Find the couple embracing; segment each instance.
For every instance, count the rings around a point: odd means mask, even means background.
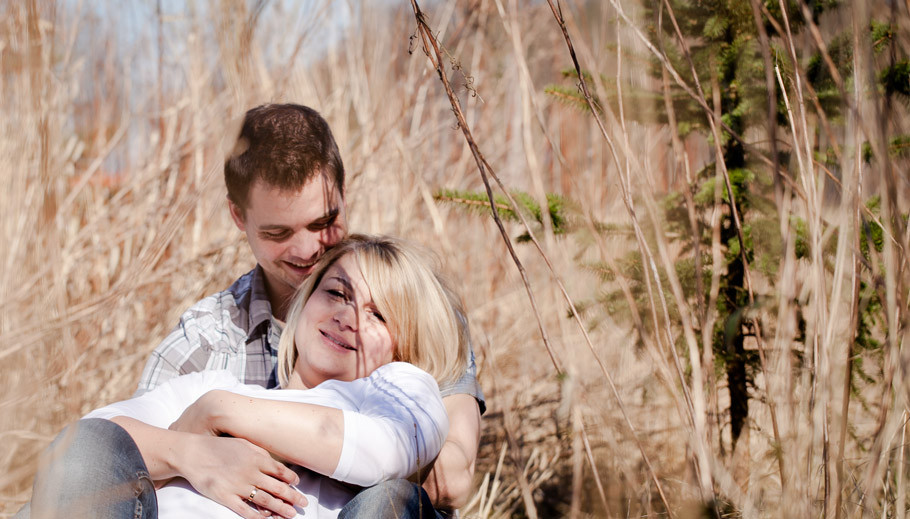
[[[32,501],[17,514],[16,518],[95,517],[187,518],[192,517],[263,517],[424,518],[445,517],[469,497],[485,400],[478,384],[464,309],[430,256],[415,246],[391,237],[347,235],[344,198],[344,168],[329,126],[317,112],[301,105],[262,105],[247,112],[235,150],[224,166],[230,216],[245,235],[258,264],[226,290],[203,299],[188,310],[148,360],[134,398],[98,409],[65,429],[49,447],[34,482]]]

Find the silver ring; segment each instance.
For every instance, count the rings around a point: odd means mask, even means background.
[[[257,495],[258,489],[257,487],[253,486],[248,498],[249,501],[253,501],[256,495]]]

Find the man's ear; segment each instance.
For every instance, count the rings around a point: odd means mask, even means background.
[[[239,207],[228,197],[227,199],[230,213],[233,221],[240,231],[245,232],[245,222],[244,217],[243,210]]]

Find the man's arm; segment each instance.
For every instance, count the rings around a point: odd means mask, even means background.
[[[442,398],[449,417],[450,425],[448,437],[430,471],[423,480],[422,486],[437,508],[458,508],[465,505],[470,497],[477,453],[479,447],[481,422],[479,406],[474,396],[466,394],[455,394]]]

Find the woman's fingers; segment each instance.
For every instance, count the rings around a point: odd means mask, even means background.
[[[299,479],[296,473],[281,462],[274,460],[263,448],[263,452],[269,455],[270,462],[261,467],[262,472],[286,483],[291,484],[297,484]]]
[[[297,474],[282,463],[275,460],[263,449],[257,446],[267,457],[267,461],[260,466],[261,473],[254,483],[255,488],[251,487],[248,501],[260,507],[264,511],[268,511],[283,517],[292,518],[298,515],[295,506],[306,507],[307,501],[303,495],[291,486],[299,482]]]
[[[287,503],[290,508],[297,506],[304,507],[307,503],[306,498],[299,492],[285,483],[266,477],[260,479],[257,485],[260,489],[256,496],[263,495],[272,497],[281,502]],[[270,506],[265,507],[277,513],[283,513],[282,511]],[[253,499],[254,503],[263,504],[259,500]],[[271,502],[266,499],[266,503]],[[290,511],[290,509],[285,510]]]
[[[297,490],[285,483],[266,476],[258,480],[257,487],[263,492],[293,506],[297,506],[301,507],[306,506],[307,502],[306,498]],[[269,507],[267,507],[277,512],[279,511]]]
[[[297,510],[288,502],[293,502],[293,496],[288,496],[290,500],[281,497],[277,497],[269,491],[264,488],[257,490],[254,496],[249,502],[258,507],[263,514],[269,514],[287,518],[294,518],[297,514]]]
[[[186,462],[185,477],[200,493],[229,508],[242,517],[250,519],[266,517],[263,513],[251,507],[250,502],[263,506],[263,511],[270,510],[274,514],[290,517],[297,515],[292,505],[306,505],[305,497],[290,486],[300,481],[295,473],[271,457],[268,452],[244,439],[226,437],[194,436],[198,448],[192,449],[193,457]]]
[[[251,484],[250,491],[242,495],[235,495],[221,503],[245,519],[261,519],[264,517],[280,517],[291,519],[297,516],[297,511],[294,507],[283,500],[275,497],[266,490],[256,487],[256,492],[252,492],[253,487]]]
[[[267,516],[257,509],[251,506],[249,502],[239,497],[222,504],[224,504],[234,512],[245,519],[261,519]]]
[[[236,495],[224,503],[227,507],[245,519],[260,519],[264,517],[280,517],[291,519],[297,516],[297,510],[285,500],[277,498],[265,489],[251,485],[249,492],[242,496]],[[276,480],[267,478],[271,481]],[[265,485],[270,484],[266,481]]]
[[[299,478],[296,473],[284,464],[271,458],[270,457],[270,462],[261,468],[262,473],[274,478],[289,485],[294,485],[299,483]]]
[[[283,517],[293,517],[297,514],[294,506],[304,507],[307,503],[306,497],[289,485],[299,483],[299,477],[290,469],[283,464],[270,458],[268,463],[261,469],[262,473],[256,482],[257,492],[251,492],[254,496],[252,502]]]

